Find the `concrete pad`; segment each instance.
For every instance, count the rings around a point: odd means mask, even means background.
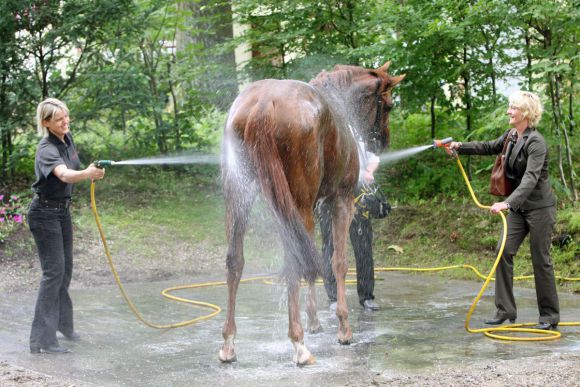
[[[0,360],[50,375],[61,375],[87,384],[157,386],[224,385],[253,386],[265,382],[269,385],[344,385],[374,373],[384,375],[430,371],[441,367],[470,365],[493,359],[513,359],[553,353],[580,352],[579,327],[560,327],[563,337],[557,341],[523,343],[496,341],[479,334],[469,334],[463,327],[466,314],[482,283],[478,282],[447,280],[436,274],[379,273],[375,288],[376,300],[382,309],[376,312],[368,312],[359,308],[355,285],[347,289],[354,343],[349,346],[340,346],[336,340],[337,318],[329,311],[323,287],[318,287],[319,317],[325,331],[305,337],[306,345],[317,359],[316,365],[300,368],[292,363],[293,348],[287,337],[288,318],[284,287],[255,282],[241,285],[237,305],[237,329],[236,350],[239,360],[232,364],[221,364],[217,356],[222,343],[221,333],[225,312],[207,321],[185,328],[158,330],[145,326],[134,317],[115,286],[70,291],[75,305],[75,324],[83,339],[76,342],[61,341],[61,345],[71,348],[74,353],[65,355],[29,354],[28,340],[36,293],[4,294],[0,309]],[[222,281],[224,277],[189,280],[131,284],[125,286],[145,318],[157,323],[170,323],[190,319],[208,312],[166,300],[158,294],[162,289],[191,282]],[[537,322],[535,289],[516,288],[515,294],[519,310],[518,322]],[[180,291],[176,295],[226,307],[226,287],[220,286]],[[560,293],[562,321],[580,321],[580,296]],[[493,314],[493,290],[488,290],[472,318],[472,328],[483,327],[482,321]]]

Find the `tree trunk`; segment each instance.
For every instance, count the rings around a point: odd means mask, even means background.
[[[526,71],[528,79],[527,84],[528,82],[528,89],[531,93],[533,90],[533,86],[532,67],[531,44],[531,40],[528,29],[524,29],[525,44],[526,60]]]
[[[566,158],[569,168],[569,172],[568,177],[570,182],[571,192],[572,197],[574,201],[578,201],[578,193],[576,188],[573,163],[569,138],[567,129],[563,119],[564,115],[561,107],[560,100],[560,84],[561,76],[556,75],[554,76],[555,90],[555,99],[557,103],[556,110],[559,117],[559,121],[561,125],[563,135],[566,154]]]
[[[468,134],[471,133],[472,127],[472,104],[470,86],[471,88],[469,70],[464,68],[462,75],[464,82],[464,98],[466,117],[466,131]],[[463,48],[463,62],[464,66],[467,66],[468,59],[467,54],[467,48],[465,45]]]
[[[436,99],[437,99],[435,95],[431,96],[430,112],[431,118],[431,139],[435,139],[436,137],[436,122],[435,107]]]
[[[173,56],[173,61],[167,61],[168,82],[170,94],[172,99],[173,109],[173,116],[174,120],[173,127],[175,138],[175,150],[181,150],[181,136],[179,122],[179,110],[178,101],[174,85],[172,79],[172,63],[175,59],[175,56]]]
[[[570,136],[574,136],[575,132],[575,128],[574,109],[573,110],[574,104],[573,102],[574,98],[574,92],[575,82],[574,84],[575,77],[575,73],[572,69],[572,74],[570,78],[570,82],[569,105],[569,132]],[[573,61],[571,64],[572,68],[573,69]]]
[[[462,71],[462,76],[464,80],[464,97],[466,117],[466,133],[470,134],[472,130],[472,105],[470,87],[470,76],[469,71],[467,68]],[[465,44],[463,47],[463,65],[467,67],[468,60],[467,47]],[[472,158],[468,157],[467,168],[467,174],[470,181],[472,178],[471,163],[471,159]]]
[[[556,98],[555,91],[553,76],[550,74],[548,77],[548,81],[549,93],[552,105],[552,118],[554,123],[554,127],[556,131],[556,135],[558,139],[558,143],[557,147],[558,153],[558,166],[559,170],[560,180],[566,190],[568,190],[568,188],[565,176],[563,165],[562,155],[561,138],[559,118],[556,106],[558,102]]]

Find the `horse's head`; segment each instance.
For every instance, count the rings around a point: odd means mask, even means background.
[[[381,153],[389,144],[390,140],[389,117],[389,113],[393,106],[392,93],[392,89],[404,79],[406,75],[391,76],[387,73],[391,62],[390,61],[377,69],[354,68],[359,70],[353,72],[353,76],[351,100],[351,105],[353,110],[356,128],[363,140],[366,142],[368,150],[376,154]]]
[[[322,72],[309,83],[321,90],[333,108],[335,116],[353,129],[367,145],[367,149],[378,154],[389,145],[389,112],[393,106],[392,95],[392,89],[404,79],[405,75],[393,76],[388,75],[389,61],[377,69],[368,69],[356,66],[338,65],[330,72]]]

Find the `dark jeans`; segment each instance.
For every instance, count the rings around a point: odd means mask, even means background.
[[[374,265],[372,247],[373,235],[371,219],[364,217],[358,210],[354,216],[349,229],[350,238],[355,257],[357,276],[357,291],[360,303],[363,304],[365,300],[374,299]],[[322,251],[324,266],[324,284],[327,295],[331,302],[335,302],[337,297],[336,280],[332,268],[332,257],[333,253],[332,234],[332,227],[330,210],[326,204],[322,203],[320,207],[320,225],[323,247]]]
[[[73,241],[71,216],[68,208],[50,208],[42,207],[35,198],[32,203],[28,215],[28,222],[37,246],[40,263],[42,270],[42,275],[35,308],[35,313],[30,336],[30,348],[42,348],[59,344],[56,335],[57,330],[66,335],[73,333],[73,306],[68,291],[71,279],[73,266],[73,259],[72,255]]]

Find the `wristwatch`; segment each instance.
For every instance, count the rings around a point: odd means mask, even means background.
[[[508,210],[512,209],[511,208],[511,207],[510,203],[506,202],[505,203],[506,205]]]

